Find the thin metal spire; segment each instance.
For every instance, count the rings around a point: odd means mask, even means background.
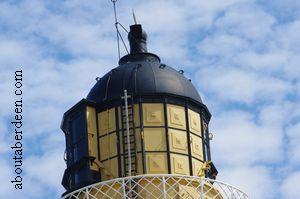
[[[135,17],[134,9],[132,9],[133,17],[135,25],[137,24],[136,15]]]

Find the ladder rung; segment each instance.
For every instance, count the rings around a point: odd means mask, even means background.
[[[131,143],[132,142],[126,143],[128,142],[124,143],[125,147],[127,148],[130,143],[130,149],[132,149],[132,146],[134,146],[134,142]]]
[[[122,125],[123,130],[126,131],[127,127],[126,124],[127,126],[126,122],[123,122]],[[131,128],[133,127],[133,122],[129,122],[128,125],[129,123],[129,128]],[[130,130],[131,130],[132,129],[130,129]]]
[[[128,113],[128,116],[132,116],[133,114],[132,113]],[[123,117],[126,117],[126,114],[122,114]]]
[[[125,126],[122,128],[124,129],[120,129],[122,132],[127,134],[127,131]],[[132,124],[129,128],[130,134],[134,133],[132,131]]]
[[[134,159],[135,155],[134,157],[133,155],[129,157],[133,158],[131,160],[131,162],[135,163],[135,159],[134,161],[135,157]],[[128,156],[125,156],[126,160],[124,161],[128,162]]]
[[[125,157],[129,157],[128,156],[127,152],[125,155],[124,153]],[[131,157],[134,157],[135,154],[131,154]]]
[[[134,148],[130,148],[130,152],[134,154],[135,152]]]
[[[134,145],[134,140],[130,140],[129,144],[126,139],[124,142],[124,145],[127,147],[130,143],[130,147],[132,145]]]
[[[131,162],[131,165],[135,165],[135,161],[133,161]],[[126,163],[125,163],[127,167],[129,164],[128,164],[128,161],[126,161]],[[127,160],[127,159],[126,159]]]
[[[123,110],[126,110],[126,108],[124,104],[122,107]],[[127,108],[130,109],[133,107],[130,105],[128,105]]]
[[[128,142],[124,142],[125,147],[128,147],[129,143],[130,145],[130,146],[134,146],[134,142],[130,143],[132,142],[126,143]],[[131,148],[132,148],[133,147],[131,147]]]
[[[131,161],[132,164],[135,164],[136,160],[135,162],[135,158],[132,158]],[[125,161],[126,165],[128,165],[128,160],[130,160],[126,158]]]
[[[125,173],[128,173],[129,169],[127,167],[125,171],[127,172]],[[131,172],[135,173],[135,169],[131,169]]]
[[[134,140],[130,140],[129,144],[127,141],[128,140],[124,141],[124,145],[128,146],[126,145],[130,144],[133,145],[134,144]]]
[[[134,142],[135,141],[133,136],[129,136],[129,142]],[[128,144],[127,141],[126,137],[127,139],[127,136],[124,136],[124,143],[127,144]]]
[[[132,134],[130,134],[129,137],[134,137],[134,135]],[[127,135],[124,135],[123,138],[127,138]]]
[[[134,121],[132,120],[127,121],[130,123],[131,123]],[[124,124],[125,124],[128,122],[126,121],[121,122]]]
[[[135,154],[133,154],[129,157],[131,157],[131,161],[134,162],[135,160],[135,156],[136,158]],[[126,160],[128,158],[128,154],[127,156],[125,155]]]
[[[134,147],[131,147],[130,150],[131,153],[135,153],[135,151]],[[127,154],[127,150],[126,148],[126,153],[124,154]]]
[[[129,142],[130,143],[135,141],[134,138],[135,137],[130,136],[129,139],[130,137]],[[128,144],[127,139],[125,139],[126,138],[128,137],[124,137],[124,142],[124,144]]]
[[[134,153],[135,152],[134,147],[130,147],[130,153]],[[127,148],[128,144],[126,147],[126,151],[125,154],[127,154],[128,146]]]
[[[129,142],[130,144],[133,144],[134,142],[134,140],[133,140]],[[129,143],[127,142],[123,143],[126,144],[127,144]]]
[[[129,155],[124,155],[126,163],[127,162],[129,161],[128,156]],[[131,157],[131,160],[135,158],[134,157],[133,155],[129,156]]]
[[[131,98],[131,95],[127,95],[127,98]],[[121,99],[125,99],[125,96],[121,96]]]
[[[126,139],[124,142],[124,145],[127,146],[130,144],[131,145],[135,144],[134,143],[134,140],[130,139],[129,144]]]
[[[129,136],[131,139],[134,138],[134,135],[130,134]],[[127,138],[127,135],[126,135],[124,136],[123,137],[123,138]]]
[[[126,130],[126,123],[128,122],[124,121],[126,122],[122,122],[123,126],[123,129]],[[129,127],[132,127],[133,121],[128,121]]]
[[[133,135],[134,133],[131,128],[129,131],[129,135]],[[127,135],[127,133],[126,129],[123,129],[122,133],[125,135]]]
[[[128,115],[128,121],[133,121],[133,119],[132,115]],[[126,122],[126,115],[123,115],[123,120],[121,121]]]
[[[131,172],[136,172],[136,170],[135,169],[131,169]],[[128,169],[126,169],[126,173],[128,173]]]
[[[137,165],[131,165],[131,171],[135,171],[135,166]],[[126,165],[126,169],[124,170],[128,171],[129,169],[128,165]]]
[[[126,169],[127,167],[128,166],[130,165],[126,163]],[[132,163],[130,164],[135,166],[135,163]]]

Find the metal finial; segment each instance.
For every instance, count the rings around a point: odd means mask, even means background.
[[[137,25],[136,17],[135,16],[134,9],[132,9],[133,17],[135,25],[136,23]]]

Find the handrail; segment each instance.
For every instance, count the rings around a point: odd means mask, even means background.
[[[169,194],[168,191],[174,192],[176,189],[175,187],[180,185],[180,186],[193,188],[197,194],[202,197],[211,194],[215,194],[214,198],[218,199],[220,198],[224,199],[228,198],[243,199],[251,199],[248,195],[238,188],[236,187],[220,181],[206,178],[202,177],[191,176],[172,174],[144,174],[146,175],[130,176],[121,178],[117,178],[105,181],[92,184],[84,187],[62,196],[62,199],[70,199],[76,198],[80,199],[83,197],[80,197],[83,193],[91,197],[89,198],[99,198],[95,195],[100,194],[107,196],[105,198],[115,198],[115,195],[117,195],[123,198],[131,198],[126,194],[129,192],[133,192],[140,198],[145,198],[139,193],[146,192],[152,195],[151,191],[147,190],[147,186],[143,186],[142,183],[147,183],[156,188],[160,194],[161,192],[160,198],[165,198],[165,196]],[[130,187],[131,189],[129,191],[128,187],[131,182],[135,182],[135,187]],[[110,196],[107,190],[108,186],[110,192],[116,194],[114,195]],[[185,190],[186,194],[190,194],[189,191]],[[140,192],[135,190],[136,188],[140,189]]]

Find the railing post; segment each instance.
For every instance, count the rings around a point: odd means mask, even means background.
[[[85,191],[86,195],[85,193],[86,197],[84,198],[89,199],[89,195],[88,188],[85,188]]]
[[[124,197],[121,197],[126,199],[127,198],[126,193],[126,187],[125,180],[123,177],[122,182],[123,196]]]
[[[204,192],[203,188],[204,184],[204,181],[202,177],[201,179],[201,184],[200,182],[201,186],[201,193],[200,197],[201,199],[205,197],[203,197]]]
[[[164,175],[162,180],[163,188],[163,198],[166,199],[166,187],[165,186],[166,182],[165,177]]]
[[[231,187],[227,189],[231,190],[230,191],[230,198],[233,199],[235,198],[233,192],[232,188]]]

